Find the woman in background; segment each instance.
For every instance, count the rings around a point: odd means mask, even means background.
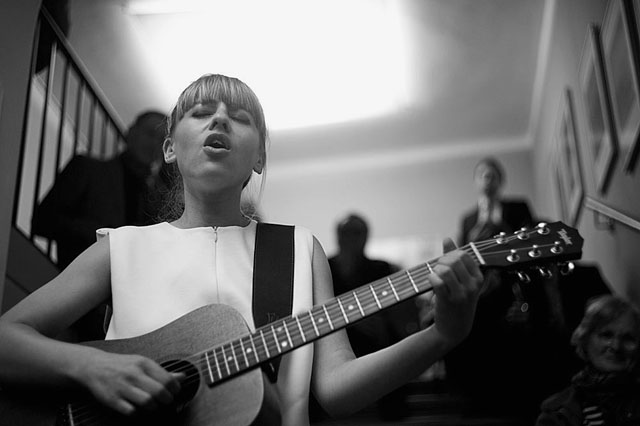
[[[536,426],[581,426],[585,425],[618,426],[640,425],[640,376],[638,372],[638,359],[640,352],[640,314],[636,308],[627,301],[615,295],[605,295],[598,297],[588,304],[582,321],[573,333],[571,341],[575,345],[577,354],[586,362],[584,368],[573,377],[569,387],[543,401]]]

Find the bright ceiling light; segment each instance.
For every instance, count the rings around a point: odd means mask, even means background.
[[[144,41],[156,63],[168,105],[175,101],[181,90],[193,80],[205,73],[219,73],[238,77],[251,86],[262,101],[269,127],[275,129],[303,127],[369,118],[402,108],[407,101],[407,54],[396,0],[320,0],[316,1],[284,0],[189,1],[185,0],[130,0],[126,10],[136,18]]]

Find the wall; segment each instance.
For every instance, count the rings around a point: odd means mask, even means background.
[[[40,0],[3,0],[0,15],[0,86],[3,92],[0,108],[0,170],[2,170],[0,185],[0,194],[4,202],[0,204],[0,278],[0,307],[4,293],[7,270],[7,263],[13,208],[14,191],[19,154],[23,120],[29,76],[29,70],[35,24],[40,4]]]
[[[579,92],[579,66],[589,23],[601,24],[609,2],[604,0],[563,0],[556,3],[551,45],[540,114],[541,120],[534,136],[536,147],[534,156],[536,183],[536,202],[542,212],[548,216],[559,215],[559,210],[554,197],[554,185],[549,165],[554,155],[554,135],[563,89],[568,88],[574,92],[575,118],[578,143],[584,148],[588,135],[585,125],[585,112]],[[640,303],[640,264],[637,260],[637,253],[640,248],[640,232],[618,223],[611,232],[594,227],[593,213],[583,206],[576,226],[585,240],[583,259],[599,263],[604,275],[615,290]],[[591,153],[586,149],[581,149],[580,154],[586,195],[594,198],[636,219],[640,219],[640,164],[633,175],[625,174],[622,170],[622,156],[618,157],[608,190],[602,195],[597,193],[594,178],[591,172]]]
[[[360,211],[370,222],[372,243],[381,240],[419,237],[427,241],[437,240],[438,246],[442,237],[456,237],[462,212],[472,207],[477,197],[472,177],[473,166],[481,158],[487,155],[494,155],[504,163],[507,177],[505,195],[513,194],[533,198],[531,150],[517,140],[496,149],[491,149],[492,145],[477,144],[473,147],[449,149],[431,158],[408,160],[395,164],[358,167],[354,161],[341,168],[326,165],[323,171],[309,166],[307,174],[298,170],[296,174],[279,173],[277,163],[269,170],[262,206],[266,219],[301,225],[311,229],[323,245],[328,254],[334,253],[336,246],[334,227],[338,221],[350,211]]]

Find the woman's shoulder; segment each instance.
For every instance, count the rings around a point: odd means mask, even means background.
[[[96,230],[96,236],[98,240],[108,235],[123,234],[142,234],[163,231],[168,230],[172,227],[166,222],[161,222],[156,224],[141,226],[127,225],[115,228],[107,227],[100,228]]]
[[[557,411],[561,409],[576,409],[581,411],[576,389],[572,386],[569,386],[564,389],[546,398],[541,404],[541,411]]]

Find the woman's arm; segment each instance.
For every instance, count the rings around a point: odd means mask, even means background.
[[[85,251],[54,279],[30,295],[0,318],[0,383],[5,389],[32,387],[66,388],[79,387],[87,389],[102,403],[125,414],[130,414],[138,407],[153,409],[160,403],[168,403],[179,389],[178,376],[171,375],[151,360],[135,355],[115,355],[90,347],[57,341],[54,337],[93,308],[108,299],[110,295],[110,263],[108,238],[103,238]]]
[[[317,399],[326,411],[332,415],[344,415],[362,408],[419,375],[461,341],[470,332],[482,279],[482,275],[477,266],[469,256],[460,251],[452,251],[441,257],[429,278],[437,298],[435,324],[402,340],[394,345],[356,359],[352,351],[344,330],[331,334],[316,342],[312,382],[312,388]],[[313,266],[314,304],[320,304],[333,297],[330,271],[322,246],[315,240]]]

